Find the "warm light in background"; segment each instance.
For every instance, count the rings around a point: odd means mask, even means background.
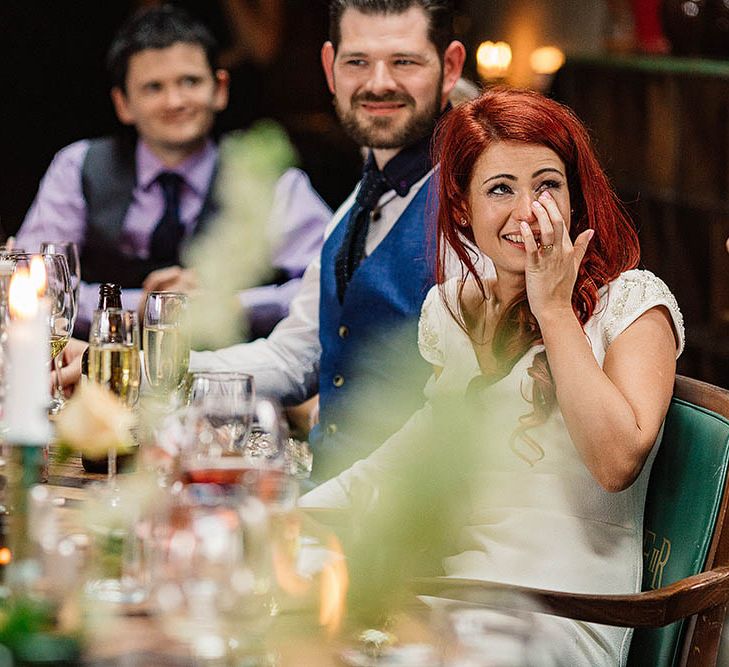
[[[498,42],[485,41],[479,45],[476,55],[477,65],[479,75],[485,80],[499,78],[503,78],[506,74],[511,63],[512,57],[511,47],[505,42],[500,41]]]
[[[30,319],[36,316],[38,309],[38,297],[35,283],[27,269],[19,267],[13,275],[10,282],[8,299],[11,316],[18,319]]]
[[[546,46],[535,49],[530,56],[530,66],[534,73],[549,75],[554,73],[565,63],[565,56],[562,50],[553,46]]]

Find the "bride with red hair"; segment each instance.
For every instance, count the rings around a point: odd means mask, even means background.
[[[682,316],[667,286],[650,272],[636,269],[640,256],[637,236],[597,160],[585,128],[569,109],[534,92],[493,89],[447,113],[436,135],[436,153],[440,164],[437,283],[424,302],[418,339],[422,355],[435,369],[425,391],[429,399],[456,392],[467,395],[485,421],[477,465],[471,468],[467,515],[451,554],[442,562],[446,575],[577,592],[628,593],[640,590],[642,559],[642,515],[649,473],[672,392],[676,359],[683,346]],[[407,460],[407,433],[426,432],[432,414],[427,405],[373,454],[301,499],[308,506],[347,506],[354,489],[375,488]],[[543,621],[566,638],[567,664],[618,665],[626,662],[631,630],[549,617]],[[475,248],[492,260],[495,274],[484,278]],[[460,270],[453,276],[452,252],[459,258]]]

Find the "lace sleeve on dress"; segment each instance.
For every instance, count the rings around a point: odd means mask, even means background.
[[[421,356],[428,362],[435,366],[444,366],[445,359],[444,357],[442,336],[443,330],[441,325],[443,308],[437,284],[428,293],[422,307],[419,321],[418,342]]]
[[[605,349],[641,315],[656,306],[664,306],[669,312],[673,322],[674,332],[677,342],[677,357],[682,352],[684,344],[684,330],[683,317],[675,298],[665,283],[651,272],[644,270],[631,270],[622,274],[610,285],[603,329],[604,344]]]

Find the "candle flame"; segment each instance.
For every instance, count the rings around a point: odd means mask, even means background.
[[[286,593],[295,597],[303,597],[310,592],[312,585],[311,578],[300,575],[296,568],[296,562],[301,534],[300,520],[295,516],[279,518],[277,524],[278,539],[274,539],[272,555],[274,570],[279,587]]]
[[[311,574],[302,574],[297,571],[298,544],[300,540],[300,521],[294,517],[286,523],[281,539],[274,540],[273,560],[277,583],[282,591],[295,598],[307,598],[313,603],[318,593],[319,615],[319,623],[331,637],[340,629],[346,609],[346,597],[349,580],[345,557],[339,542],[335,536],[329,536],[326,542],[327,558],[318,575],[318,592],[314,585],[315,581]]]
[[[335,634],[341,625],[346,607],[346,596],[349,583],[348,573],[344,554],[336,537],[332,536],[328,541],[327,546],[331,556],[321,572],[321,587],[319,621],[320,625],[325,628],[330,636]]]
[[[39,255],[34,255],[31,260],[30,267],[30,278],[38,296],[42,296],[45,294],[47,283],[47,279],[45,265],[43,258]]]
[[[30,319],[36,316],[39,306],[36,285],[27,269],[22,267],[17,269],[11,278],[9,289],[9,293],[8,300],[11,317],[19,319]]]

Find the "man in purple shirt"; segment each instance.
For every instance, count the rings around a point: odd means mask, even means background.
[[[118,118],[128,129],[127,135],[75,142],[58,152],[42,181],[38,193],[17,236],[17,245],[34,251],[42,241],[74,241],[80,246],[83,282],[80,291],[77,335],[87,327],[98,297],[98,282],[116,282],[124,287],[124,307],[137,308],[146,288],[161,288],[169,275],[157,270],[178,265],[181,245],[201,228],[216,209],[211,195],[217,170],[218,149],[210,137],[215,117],[228,103],[228,72],[215,67],[217,47],[208,29],[181,10],[167,6],[134,15],[118,32],[106,57],[113,84],[111,95]],[[252,334],[264,335],[287,313],[288,304],[308,263],[320,252],[324,228],[332,214],[301,171],[289,169],[276,185],[278,221],[285,231],[273,256],[275,282],[240,294],[241,302],[248,307]]]

